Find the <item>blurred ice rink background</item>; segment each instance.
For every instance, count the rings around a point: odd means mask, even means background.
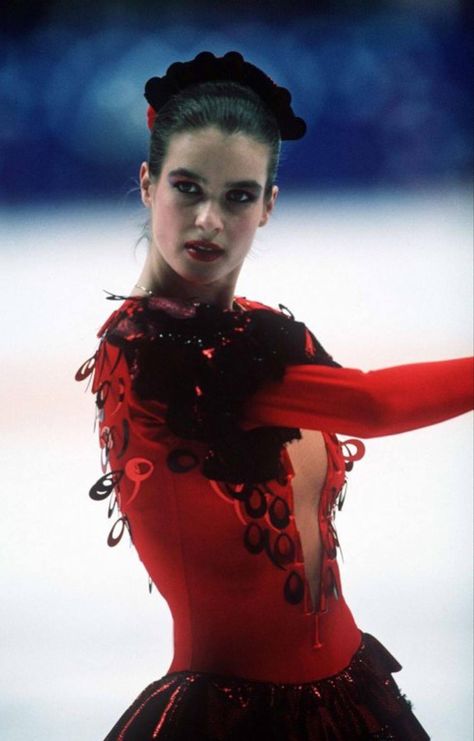
[[[282,165],[280,200],[268,226],[261,230],[243,272],[238,293],[274,305],[282,302],[311,327],[327,350],[344,366],[368,369],[472,354],[472,189],[467,176],[473,153],[466,134],[468,103],[462,3],[422,3],[426,13],[407,18],[405,3],[383,3],[385,14],[366,12],[356,18],[341,10],[337,20],[323,13],[286,24],[282,37],[283,51],[275,57],[269,20],[240,18],[241,25],[221,19],[212,32],[191,36],[207,19],[195,17],[185,2],[188,24],[179,35],[170,9],[159,33],[143,36],[137,21],[125,28],[123,18],[91,29],[54,14],[27,21],[19,12],[2,40],[6,61],[0,70],[1,128],[0,232],[5,336],[2,343],[2,452],[1,622],[0,737],[6,741],[99,741],[142,688],[166,672],[171,659],[171,624],[167,607],[156,592],[148,594],[146,573],[125,538],[116,549],[107,548],[107,505],[90,501],[86,493],[100,474],[92,395],[72,379],[78,366],[96,350],[95,332],[117,304],[105,300],[102,289],[126,295],[137,278],[146,247],[134,249],[145,215],[132,188],[145,142],[141,85],[179,55],[189,58],[205,47],[219,53],[237,47],[262,67],[273,59],[275,80],[296,87],[295,109],[316,122],[306,150],[290,144]],[[405,666],[395,679],[414,704],[415,713],[435,741],[466,741],[472,737],[472,415],[417,431],[366,442],[366,457],[350,472],[348,496],[337,523],[345,560],[341,567],[346,597],[360,627],[378,637]],[[302,54],[314,74],[303,81],[292,59]],[[336,71],[335,61],[351,56],[354,63]],[[136,136],[123,139],[136,117]],[[116,91],[105,100],[112,72]]]
[[[127,294],[138,274],[143,248],[132,253],[142,214],[138,208],[7,209],[1,213],[4,273],[3,300],[7,311],[3,344],[2,452],[4,477],[2,516],[2,676],[0,725],[3,739],[90,741],[102,738],[114,719],[146,684],[166,672],[171,658],[171,628],[168,610],[155,591],[149,596],[145,571],[124,539],[116,549],[107,548],[106,506],[88,500],[87,491],[100,475],[97,441],[93,431],[93,397],[72,380],[76,368],[95,351],[95,332],[115,305],[105,300],[101,289]],[[471,193],[465,191],[444,191],[422,195],[282,196],[272,222],[262,230],[241,279],[240,293],[275,305],[282,302],[314,329],[324,346],[345,366],[366,369],[471,354],[472,327]],[[350,473],[348,498],[337,522],[345,559],[342,569],[346,595],[360,626],[380,638],[406,668],[397,678],[435,739],[469,739],[471,716],[471,636],[472,418],[465,416],[429,428],[397,436],[366,441],[367,455]]]

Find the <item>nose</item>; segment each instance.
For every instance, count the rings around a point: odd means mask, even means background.
[[[205,201],[203,201],[199,204],[195,220],[195,224],[205,232],[222,231],[224,225],[218,204],[209,199]]]

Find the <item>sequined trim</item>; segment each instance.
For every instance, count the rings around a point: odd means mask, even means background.
[[[322,739],[337,741],[378,739],[382,741],[426,741],[429,737],[412,713],[411,707],[390,674],[402,668],[392,655],[372,635],[364,634],[362,644],[347,668],[336,675],[320,680],[298,684],[281,684],[191,671],[173,672],[146,688],[113,728],[104,741],[189,741],[243,739],[250,741],[318,741]]]

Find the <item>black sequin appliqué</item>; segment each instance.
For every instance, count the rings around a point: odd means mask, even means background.
[[[143,299],[126,301],[106,330],[104,339],[124,352],[130,371],[133,389],[139,398],[158,400],[167,403],[166,423],[175,434],[184,439],[192,439],[208,443],[208,452],[202,463],[202,471],[206,478],[236,483],[256,483],[277,479],[282,473],[280,454],[284,444],[300,437],[298,428],[262,427],[244,431],[239,422],[244,402],[267,381],[282,380],[287,364],[313,363],[340,367],[324,350],[302,323],[294,320],[293,316],[269,309],[256,309],[238,312],[207,304],[185,305],[151,297]]]

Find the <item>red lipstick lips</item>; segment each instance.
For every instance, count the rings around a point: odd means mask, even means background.
[[[220,246],[213,243],[200,240],[194,240],[185,243],[185,248],[191,257],[196,260],[208,262],[216,260],[222,255],[224,251]]]

